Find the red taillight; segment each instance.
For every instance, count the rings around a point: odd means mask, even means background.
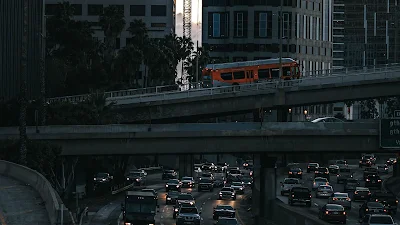
[[[346,212],[344,210],[343,215],[346,215]]]
[[[358,191],[355,191],[354,194],[358,194]]]
[[[324,213],[328,215],[329,213],[329,211],[327,211]]]

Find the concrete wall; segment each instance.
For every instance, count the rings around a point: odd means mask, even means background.
[[[271,219],[277,224],[282,225],[326,225],[330,224],[320,220],[316,215],[315,217],[311,215],[307,214],[304,214],[302,211],[298,210],[297,212],[296,208],[291,207],[283,203],[279,200],[275,200],[272,204],[273,208],[272,206],[273,215],[277,215],[279,216],[275,216]]]
[[[36,171],[24,166],[10,162],[2,160],[0,160],[0,174],[4,175],[28,184],[32,186],[40,195],[45,203],[46,209],[48,212],[49,218],[52,225],[59,224],[61,215],[61,206],[62,202],[58,194],[53,188],[46,178],[42,175]],[[73,224],[73,220],[70,216],[68,209],[64,208],[63,212],[64,218],[64,224]]]

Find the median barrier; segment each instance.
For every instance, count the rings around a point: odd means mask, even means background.
[[[324,221],[320,220],[317,215],[311,215],[307,213],[306,212],[305,214],[303,210],[298,210],[297,207],[292,207],[287,205],[280,201],[281,200],[275,199],[277,200],[272,200],[272,215],[274,215],[272,219],[276,224],[283,225],[327,225],[329,224]]]
[[[384,180],[382,186],[384,191],[387,191],[395,195],[397,196],[395,197],[400,197],[400,177],[391,177],[389,178]]]
[[[48,213],[49,219],[52,225],[57,225],[61,224],[61,218],[63,218],[63,224],[69,225],[76,224],[68,209],[63,207],[63,203],[61,199],[58,194],[51,185],[49,181],[41,174],[36,171],[24,166],[7,161],[0,160],[0,174],[5,176],[10,177],[23,183],[28,184],[36,190],[40,195],[45,204],[46,209]]]

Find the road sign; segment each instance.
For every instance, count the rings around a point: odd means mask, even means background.
[[[400,118],[400,110],[394,110],[394,118]]]
[[[400,119],[381,119],[380,122],[380,146],[381,148],[385,148],[400,149]]]

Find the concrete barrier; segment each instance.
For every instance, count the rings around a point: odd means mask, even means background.
[[[49,181],[41,174],[36,171],[24,166],[7,161],[0,160],[0,174],[7,176],[22,182],[31,186],[39,193],[42,199],[45,203],[45,206],[48,213],[49,219],[52,225],[56,225],[61,224],[61,215],[63,212],[63,224],[68,225],[76,224],[71,216],[67,208],[61,206],[62,202],[58,194],[51,185]],[[61,212],[61,208],[63,209]]]

